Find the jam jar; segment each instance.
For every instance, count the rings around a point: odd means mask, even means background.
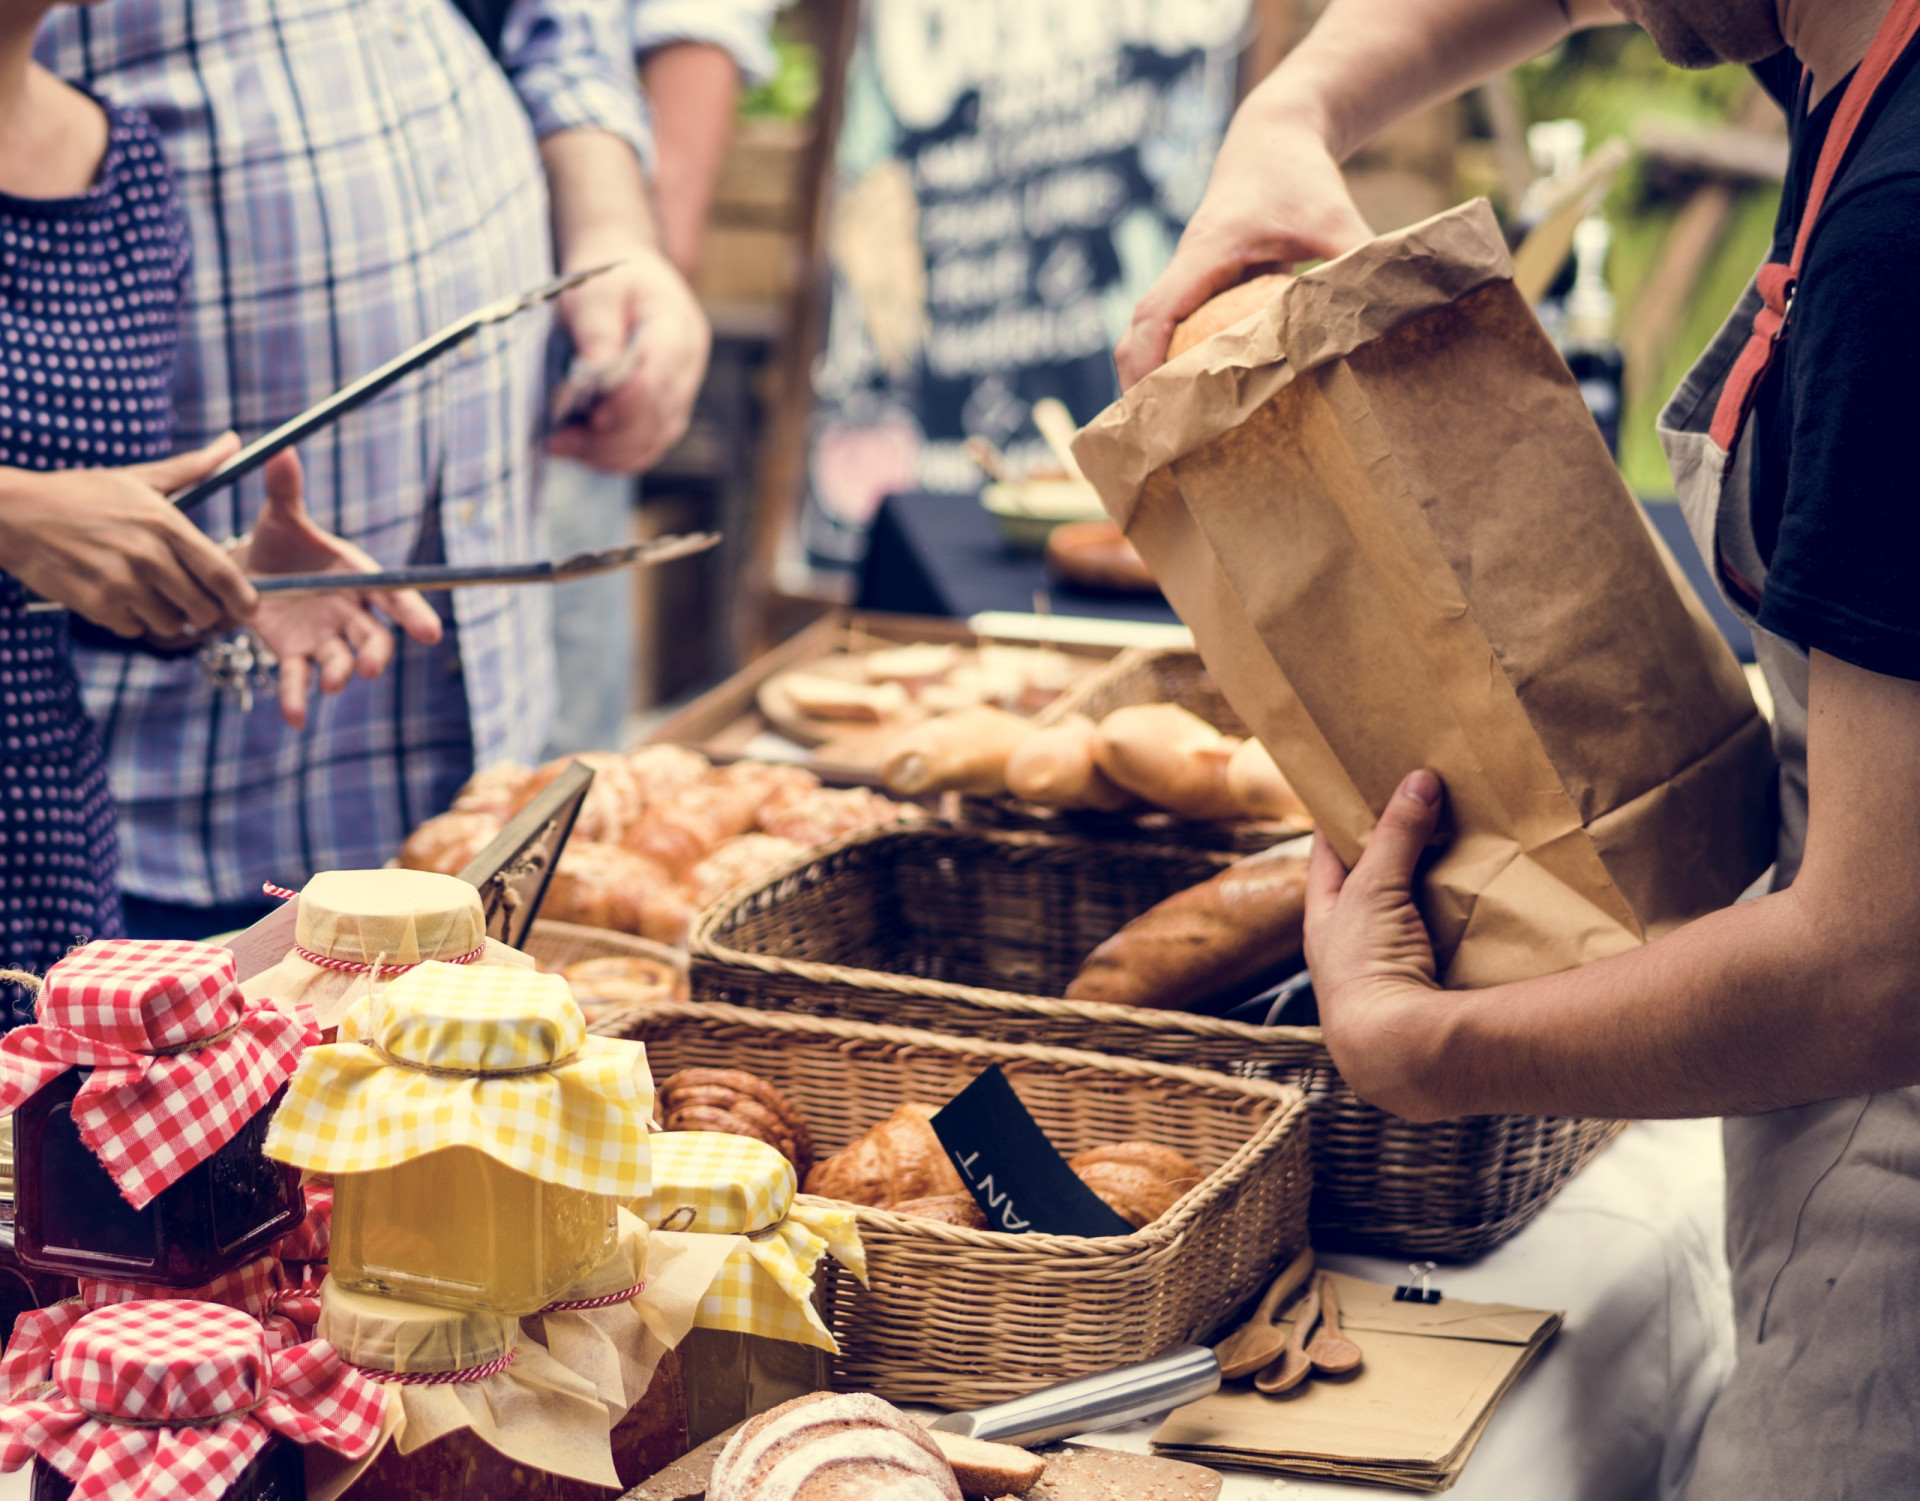
[[[302,1446],[276,1434],[222,1494],[223,1501],[306,1501],[305,1463]],[[36,1456],[31,1469],[30,1501],[69,1501],[76,1485],[45,1460]]]

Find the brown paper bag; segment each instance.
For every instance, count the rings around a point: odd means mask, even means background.
[[[1447,782],[1448,842],[1426,872],[1420,897],[1447,986],[1482,986],[1554,971],[1624,950],[1733,900],[1772,860],[1774,771],[1767,730],[1734,657],[1624,486],[1566,367],[1511,281],[1511,262],[1490,209],[1480,201],[1379,239],[1291,281],[1259,313],[1169,362],[1093,421],[1074,445],[1084,471],[1159,580],[1236,711],[1258,733],[1344,859],[1354,861],[1399,779],[1425,765]]]

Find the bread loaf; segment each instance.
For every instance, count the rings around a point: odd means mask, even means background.
[[[967,1190],[930,1123],[937,1112],[934,1106],[908,1102],[841,1152],[817,1164],[805,1180],[805,1192],[870,1207],[889,1208],[905,1201],[948,1195],[965,1195]]]
[[[757,1139],[779,1151],[793,1166],[798,1178],[804,1180],[813,1164],[814,1150],[810,1131],[797,1109],[779,1088],[749,1072],[731,1069],[687,1068],[674,1073],[658,1087],[658,1108],[665,1131],[708,1131]]]
[[[1290,282],[1291,277],[1278,273],[1269,273],[1254,277],[1220,293],[1192,313],[1175,327],[1168,351],[1168,359],[1175,358],[1213,335],[1249,318],[1266,306],[1269,300]]]
[[[746,1421],[716,1460],[706,1491],[707,1501],[913,1501],[963,1501],[954,1472],[927,1431],[886,1402],[868,1393],[816,1393],[799,1397]]]
[[[1069,1166],[1100,1198],[1137,1229],[1154,1222],[1203,1177],[1198,1167],[1175,1150],[1147,1142],[1128,1142],[1094,1147],[1069,1159]]]
[[[952,1467],[963,1496],[988,1500],[1025,1495],[1040,1480],[1049,1461],[1020,1448],[931,1429],[928,1433]],[[1155,1501],[1150,1496],[1128,1501]]]
[[[615,845],[575,839],[570,840],[557,863],[540,915],[546,918],[633,933],[669,944],[683,944],[691,912],[684,895],[674,885],[669,874],[657,864]]]
[[[399,862],[404,869],[456,875],[502,831],[501,819],[485,812],[447,812],[426,820],[410,834],[399,852]]]
[[[986,1217],[970,1193],[935,1195],[903,1201],[890,1206],[893,1212],[906,1216],[925,1219],[950,1225],[984,1231],[990,1228]]]
[[[698,910],[703,910],[737,887],[754,880],[800,855],[808,846],[794,840],[762,833],[746,833],[720,843],[685,875],[682,885],[692,906]]]
[[[577,840],[617,842],[626,824],[639,815],[644,801],[643,793],[632,773],[627,758],[613,752],[583,752],[576,756],[559,757],[542,765],[527,777],[514,799],[514,813],[522,810],[576,759],[594,771],[594,777],[583,801],[570,838]]]
[[[1005,775],[1007,789],[1014,797],[1056,808],[1116,811],[1136,804],[1134,796],[1114,783],[1097,766],[1093,752],[1099,729],[1089,717],[1074,714],[1051,726],[1038,729],[1020,743],[1008,758]]]
[[[810,674],[790,673],[778,680],[782,689],[800,713],[815,719],[878,723],[896,717],[908,708],[910,700],[904,688],[897,682],[869,684]]]
[[[1227,766],[1227,783],[1230,793],[1248,817],[1261,820],[1280,820],[1304,826],[1311,826],[1311,819],[1304,805],[1261,742],[1256,739],[1248,739],[1234,753]]]
[[[1180,892],[1143,913],[1094,950],[1065,991],[1066,998],[1168,1009],[1188,1009],[1301,959],[1307,861],[1269,850],[1243,859],[1206,881]]]
[[[920,816],[919,809],[894,802],[869,787],[836,789],[820,787],[773,795],[761,807],[756,818],[763,832],[806,845],[824,844],[857,830]]]
[[[484,813],[505,822],[519,805],[520,793],[534,774],[533,769],[516,762],[502,760],[478,772],[457,792],[450,811]]]
[[[641,746],[626,757],[627,769],[644,802],[676,790],[701,783],[712,771],[711,764],[700,753],[670,743]]]
[[[1157,807],[1192,820],[1228,820],[1243,817],[1241,806],[1227,787],[1226,768],[1241,743],[1176,704],[1131,705],[1111,712],[1100,724],[1094,747],[1095,762],[1111,781]]]
[[[949,790],[990,796],[1006,790],[1006,765],[1011,754],[1035,729],[1031,721],[1004,710],[981,704],[932,719],[903,732],[883,768],[883,778],[892,792],[910,796]]]

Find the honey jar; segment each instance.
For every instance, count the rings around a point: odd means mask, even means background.
[[[39,1000],[39,1021],[0,1037],[0,1109],[14,1108],[15,1250],[21,1265],[33,1270],[170,1287],[198,1287],[255,1258],[305,1214],[298,1175],[261,1155],[270,1115],[314,1030],[302,1020],[240,995],[230,951],[201,944],[113,940],[86,945],[51,968]]]
[[[535,1313],[615,1252],[617,1203],[648,1183],[647,1131],[653,1088],[640,1044],[590,1036],[565,980],[518,969],[461,967],[429,961],[354,1004],[342,1019],[342,1041],[310,1049],[274,1122],[265,1150],[274,1158],[333,1178],[330,1277],[344,1289],[516,1316]]]

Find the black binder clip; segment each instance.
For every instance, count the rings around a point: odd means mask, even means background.
[[[1436,1304],[1441,1301],[1443,1293],[1430,1285],[1431,1274],[1437,1269],[1437,1262],[1429,1261],[1422,1263],[1408,1264],[1408,1283],[1394,1287],[1393,1301],[1426,1304]]]

